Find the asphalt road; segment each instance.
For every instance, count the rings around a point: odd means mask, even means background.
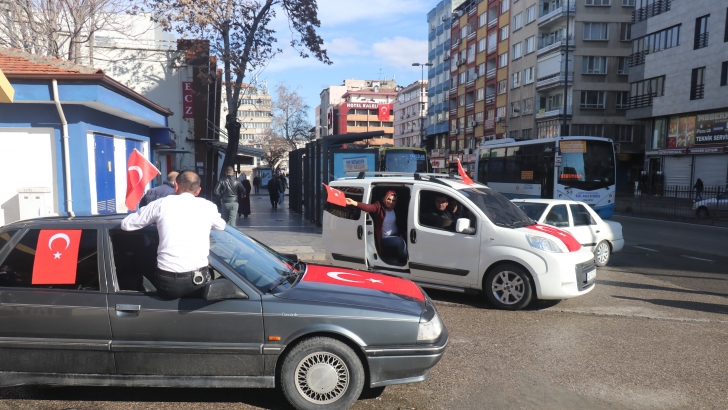
[[[623,224],[626,241],[625,251],[615,254],[609,267],[599,270],[596,289],[585,296],[556,303],[541,303],[524,312],[494,311],[481,296],[431,292],[451,336],[448,350],[427,381],[417,384],[388,387],[381,397],[359,401],[353,409],[688,409],[728,409],[728,382],[725,371],[728,367],[728,274],[728,229],[622,217],[614,217]],[[0,389],[0,410],[31,409],[125,410],[133,409],[290,409],[277,391],[252,389],[211,389],[52,388],[17,387]]]

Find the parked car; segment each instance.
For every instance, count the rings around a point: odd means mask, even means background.
[[[327,255],[334,264],[396,275],[413,280],[423,287],[458,292],[482,291],[493,305],[499,308],[513,310],[525,308],[533,299],[563,299],[582,295],[594,289],[596,267],[592,253],[581,247],[569,233],[549,226],[538,225],[504,196],[482,184],[465,184],[460,178],[439,174],[409,174],[411,175],[344,178],[332,182],[331,186],[345,193],[346,197],[358,202],[372,203],[380,199],[391,189],[397,193],[398,200],[394,209],[405,230],[402,234],[407,243],[408,258],[404,261],[390,248],[377,249],[372,216],[352,206],[344,207],[327,202],[324,209],[323,226],[323,241]],[[425,213],[431,210],[437,197],[447,197],[449,206],[458,205],[456,224],[443,228],[428,224]]]
[[[430,298],[412,281],[368,272],[294,262],[231,227],[211,233],[210,272],[213,278],[201,295],[173,300],[159,298],[153,284],[159,238],[155,226],[128,233],[120,229],[121,216],[52,218],[17,222],[0,228],[0,386],[31,385],[61,385],[173,387],[280,387],[288,400],[296,409],[348,408],[365,389],[376,392],[387,385],[423,381],[443,354],[449,337]]]
[[[718,197],[705,199],[693,203],[693,209],[696,213],[696,216],[700,218],[706,218],[713,217],[728,216],[728,195],[724,194],[719,194]]]
[[[511,200],[530,217],[540,223],[551,225],[568,231],[577,239],[582,246],[593,252],[598,267],[606,266],[610,259],[612,253],[620,251],[624,245],[621,223],[609,220],[602,220],[597,213],[586,204],[578,201],[545,199],[516,199]]]

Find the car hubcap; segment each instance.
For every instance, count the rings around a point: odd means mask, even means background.
[[[609,248],[607,244],[601,243],[603,244],[600,244],[597,250],[597,260],[602,264],[606,264],[609,258]]]
[[[493,294],[498,301],[507,305],[517,304],[523,297],[525,288],[525,284],[519,275],[511,271],[502,271],[493,279],[492,290]]]
[[[348,387],[349,377],[348,369],[344,362],[337,356],[333,354],[324,352],[309,354],[299,363],[296,369],[296,386],[300,394],[308,401],[317,404],[324,404],[333,403],[343,396]]]

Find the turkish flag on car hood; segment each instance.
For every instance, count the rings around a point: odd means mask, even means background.
[[[31,281],[32,284],[74,284],[76,280],[79,247],[82,230],[41,230],[39,234],[38,240],[36,248]]]
[[[347,269],[336,267],[307,264],[307,269],[302,281],[323,283],[363,288],[386,292],[408,297],[421,301],[425,300],[424,296],[420,288],[412,281],[391,276],[363,271]]]
[[[570,233],[554,227],[552,226],[540,224],[534,224],[536,225],[527,226],[526,228],[542,232],[557,238],[566,246],[569,252],[578,251],[581,247],[581,245]]]
[[[144,193],[145,186],[155,178],[160,173],[138,150],[134,149],[128,160],[127,183],[127,187],[125,204],[128,209],[134,211],[139,203]]]

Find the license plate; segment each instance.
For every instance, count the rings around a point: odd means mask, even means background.
[[[596,272],[596,269],[586,273],[586,281],[589,282],[590,282],[595,279],[597,271]]]

